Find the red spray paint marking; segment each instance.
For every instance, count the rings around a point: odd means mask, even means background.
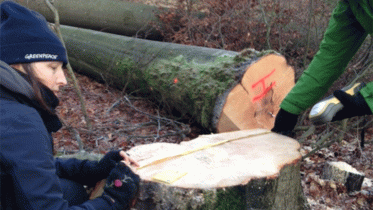
[[[272,89],[276,82],[272,82],[270,86],[266,88],[265,85],[265,79],[266,79],[272,75],[275,71],[275,68],[273,71],[261,79],[257,82],[252,85],[252,89],[254,89],[258,84],[262,84],[262,87],[263,91],[259,94],[254,97],[252,101],[255,102],[259,100],[260,100],[265,97],[268,92]]]

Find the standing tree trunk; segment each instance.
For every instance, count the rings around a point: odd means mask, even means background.
[[[172,110],[176,110],[184,116],[192,117],[203,126],[213,131],[222,132],[253,128],[272,128],[275,116],[279,109],[279,104],[294,84],[294,70],[288,66],[284,57],[272,51],[258,52],[254,50],[246,50],[240,53],[231,51],[168,43],[132,38],[84,29],[62,26],[61,30],[69,53],[69,61],[76,70],[82,72],[120,88],[126,87],[128,91],[135,91],[139,94],[153,96],[163,104]]]
[[[141,178],[140,195],[135,209],[178,210],[194,209],[209,210],[244,210],[251,209],[296,210],[305,209],[305,201],[301,186],[300,169],[301,156],[299,152],[300,144],[293,139],[261,129],[250,130],[208,135],[203,135],[191,141],[183,142],[179,145],[167,143],[158,143],[136,146],[127,152],[141,164],[137,171]]]
[[[53,4],[59,12],[61,24],[91,29],[130,36],[146,37],[146,38],[159,40],[161,36],[160,32],[153,27],[154,24],[160,27],[161,23],[156,16],[156,14],[160,13],[158,7],[143,4],[123,1],[111,0],[54,0]],[[54,22],[54,15],[45,4],[45,0],[34,0],[30,1],[24,0],[14,0],[18,3],[40,13],[50,22]],[[1,2],[5,0],[0,0]]]

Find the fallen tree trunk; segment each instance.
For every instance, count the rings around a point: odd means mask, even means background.
[[[299,152],[300,144],[293,139],[261,129],[250,130],[208,135],[203,135],[191,141],[183,142],[179,145],[167,143],[158,143],[136,146],[127,152],[141,164],[137,171],[141,178],[140,195],[135,209],[167,209],[171,210],[198,209],[204,210],[229,209],[239,210],[254,209],[262,209],[291,210],[305,209],[306,205],[302,191],[300,173],[300,164],[301,156]]]
[[[118,34],[129,36],[145,37],[150,39],[161,40],[161,33],[155,29],[153,25],[161,26],[161,23],[155,15],[160,13],[158,8],[154,6],[131,2],[111,0],[54,0],[53,4],[59,12],[60,20],[61,24],[108,32]],[[47,6],[44,0],[34,0],[30,1],[20,0],[14,0],[18,3],[42,14],[50,22],[54,22],[54,15]],[[0,0],[1,2],[5,0]]]
[[[278,105],[294,84],[294,70],[288,66],[284,57],[274,52],[258,52],[254,50],[249,50],[239,53],[231,51],[153,41],[133,38],[66,26],[62,26],[61,30],[69,53],[69,59],[74,69],[120,88],[126,87],[128,91],[136,91],[140,94],[153,96],[164,105],[176,110],[184,116],[191,117],[205,127],[213,131],[222,132],[253,128],[272,128],[275,114],[279,111]]]

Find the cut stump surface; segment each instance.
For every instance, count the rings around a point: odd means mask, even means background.
[[[184,142],[179,145],[167,143],[159,143],[137,146],[127,152],[140,163],[139,174],[142,180],[139,199],[137,205],[137,209],[251,209],[303,209],[304,201],[300,181],[299,164],[301,157],[299,150],[300,146],[298,142],[290,138],[270,132],[264,129],[249,130],[207,135],[203,135],[192,141]],[[160,182],[154,178],[160,178]]]

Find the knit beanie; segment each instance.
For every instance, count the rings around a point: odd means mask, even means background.
[[[28,63],[40,61],[62,61],[65,66],[68,62],[66,52],[66,50],[58,37],[48,26],[46,19],[40,14],[34,11],[28,9],[16,3],[10,1],[6,1],[0,4],[1,19],[0,24],[0,60],[1,60],[8,64],[23,63]]]

